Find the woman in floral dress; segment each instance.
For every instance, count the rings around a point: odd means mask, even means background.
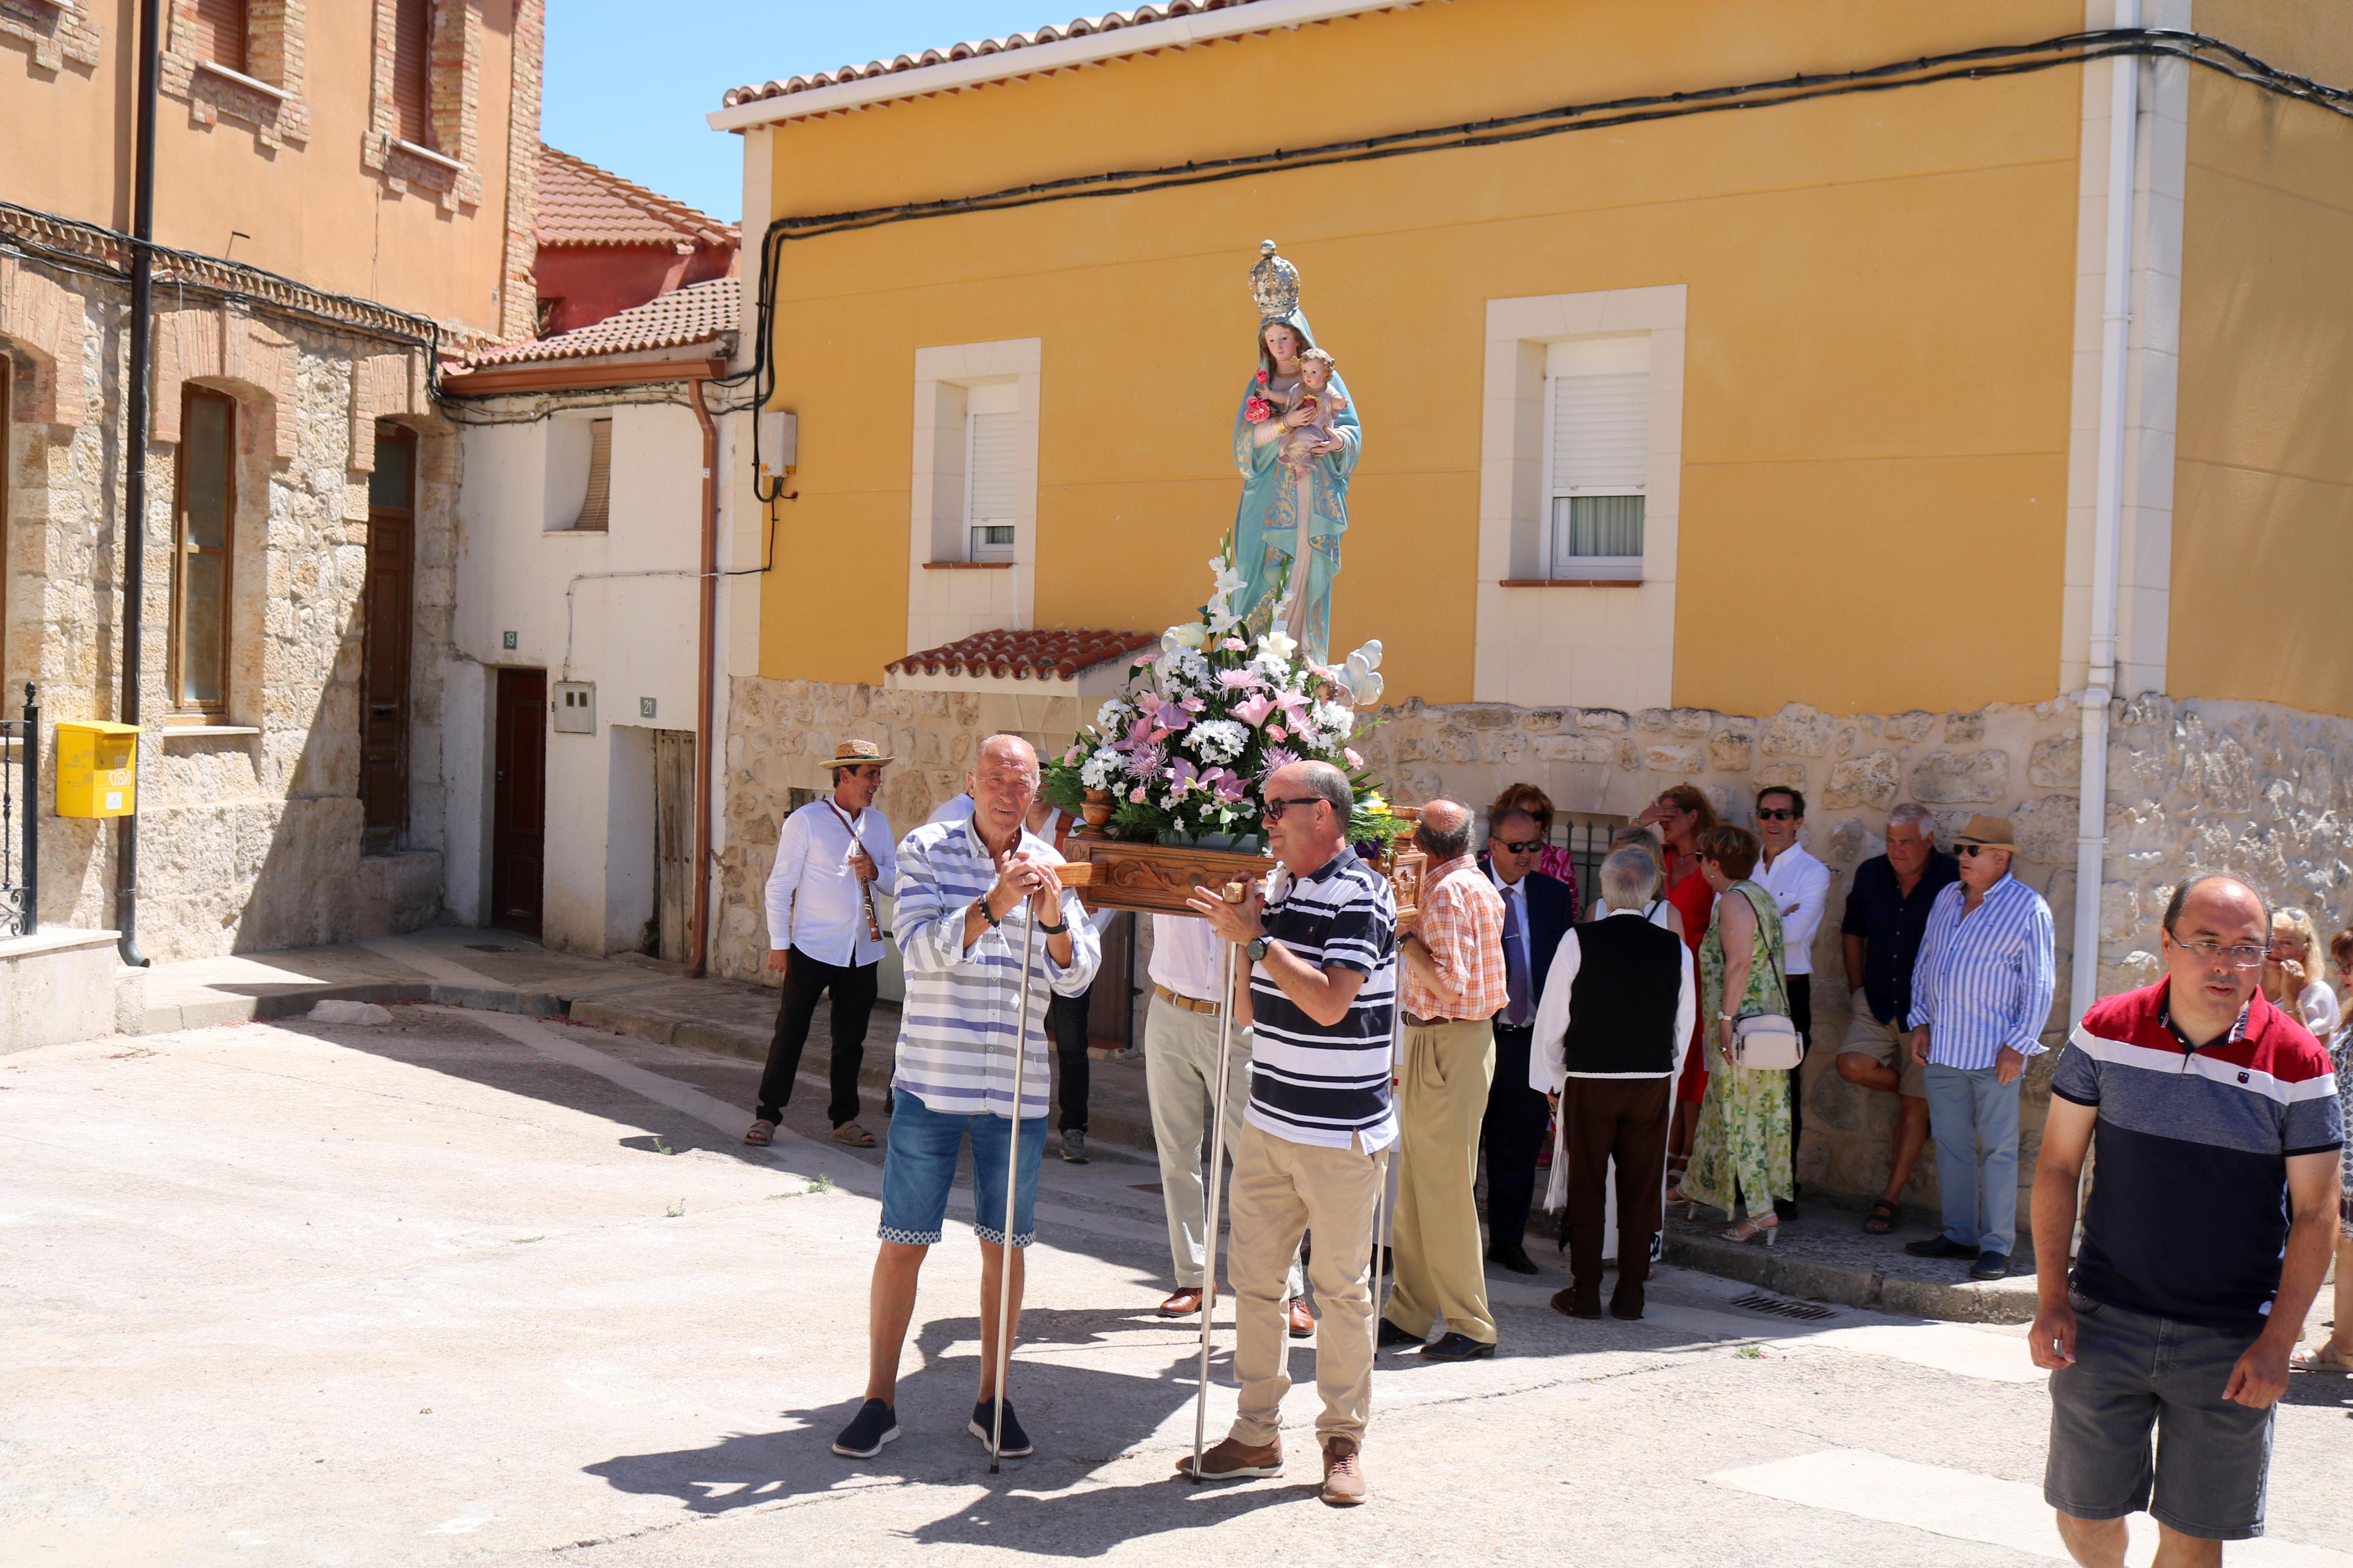
[[[1733,1214],[1736,1201],[1745,1202],[1749,1217],[1723,1233],[1726,1239],[1744,1242],[1762,1234],[1769,1245],[1778,1222],[1771,1199],[1793,1194],[1790,1118],[1785,1073],[1739,1068],[1731,1059],[1736,1018],[1753,1015],[1788,1015],[1781,922],[1775,899],[1750,877],[1759,855],[1758,839],[1744,829],[1721,826],[1700,836],[1695,849],[1700,869],[1717,896],[1700,952],[1703,1035],[1716,1057],[1705,1088],[1691,1162],[1680,1186],[1686,1199]]]

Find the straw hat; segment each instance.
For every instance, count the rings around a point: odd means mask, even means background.
[[[838,744],[834,756],[822,762],[819,765],[829,770],[871,764],[888,764],[895,759],[884,753],[873,742],[863,740],[849,740]]]
[[[1974,845],[1984,847],[2016,851],[2015,832],[2011,823],[2004,818],[1980,814],[1971,816],[1965,826],[1952,836],[1955,845]]]

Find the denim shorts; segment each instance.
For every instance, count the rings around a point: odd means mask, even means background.
[[[912,1091],[894,1088],[884,1163],[882,1209],[878,1236],[883,1241],[924,1247],[941,1242],[946,1207],[963,1145],[968,1135],[973,1152],[976,1234],[984,1241],[1002,1246],[1010,1121],[994,1114],[952,1115],[934,1111]],[[1042,1115],[1021,1121],[1012,1246],[1024,1248],[1035,1242],[1034,1206],[1049,1118]]]
[[[2273,1409],[2256,1410],[2222,1399],[2232,1367],[2256,1334],[2169,1321],[2127,1310],[2070,1291],[2077,1320],[2074,1363],[2051,1375],[2052,1411],[2045,1482],[2045,1501],[2060,1512],[2086,1521],[2118,1519],[2147,1507],[2158,1521],[2187,1536],[2221,1542],[2262,1535],[2274,1421]],[[2151,1426],[2158,1438],[2152,1459]]]

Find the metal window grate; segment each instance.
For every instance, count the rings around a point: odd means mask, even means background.
[[[1565,851],[1569,862],[1579,920],[1583,917],[1599,893],[1599,866],[1608,854],[1613,834],[1626,826],[1623,817],[1556,814],[1550,842]],[[1548,866],[1546,869],[1556,876],[1561,873]]]
[[[1730,1304],[1737,1309],[1800,1321],[1818,1321],[1839,1316],[1838,1310],[1820,1303],[1788,1300],[1760,1292],[1748,1294],[1733,1300]]]

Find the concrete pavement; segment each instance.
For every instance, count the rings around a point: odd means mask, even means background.
[[[806,1099],[772,1151],[737,1142],[751,1064],[520,1015],[400,1005],[389,1028],[258,1021],[26,1052],[0,1064],[0,1563],[696,1563],[1027,1559],[1999,1564],[2050,1561],[2057,1547],[2035,1500],[2047,1406],[2014,1330],[1901,1320],[1849,1309],[1805,1321],[1734,1305],[1750,1287],[1669,1269],[1644,1323],[1570,1323],[1542,1305],[1561,1278],[1495,1280],[1503,1354],[1459,1368],[1383,1356],[1366,1458],[1376,1501],[1351,1513],[1314,1503],[1313,1387],[1286,1402],[1287,1476],[1233,1489],[1195,1489],[1167,1478],[1190,1439],[1193,1329],[1153,1318],[1167,1265],[1152,1167],[1113,1152],[1082,1169],[1049,1161],[1025,1337],[1011,1386],[1040,1452],[994,1479],[963,1424],[973,1394],[976,1257],[957,1213],[931,1260],[901,1389],[904,1439],[865,1466],[827,1449],[859,1392],[880,1160],[828,1144]],[[2280,1425],[2270,1541],[2232,1561],[2352,1565],[2353,1406],[2349,1380],[2300,1375]],[[1232,1410],[1221,1347],[1211,1430]]]

